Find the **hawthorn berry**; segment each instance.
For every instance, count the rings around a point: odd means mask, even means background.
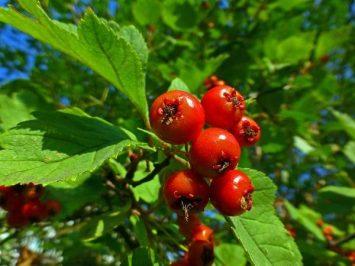
[[[208,202],[209,198],[209,187],[205,180],[190,170],[185,170],[183,171],[179,171],[172,173],[166,181],[164,187],[164,196],[167,203],[170,208],[175,211],[181,214],[184,213],[187,220],[189,217],[189,212],[196,212],[203,211]]]
[[[188,218],[188,219],[183,215],[178,215],[177,221],[179,226],[179,230],[183,236],[184,235],[187,239],[191,239],[192,237],[192,231],[201,224],[201,222],[197,215],[193,213],[191,213]]]
[[[61,210],[61,206],[59,202],[55,200],[47,200],[45,203],[45,205],[48,215],[52,215],[51,216],[59,214],[60,210]]]
[[[252,197],[252,192],[254,191],[254,187],[251,181],[248,176],[244,173],[238,170],[232,170],[228,171],[212,180],[210,188],[210,195],[211,201],[213,205],[218,211],[224,215],[232,216],[239,215],[246,211],[249,211],[252,207],[253,202]]]
[[[36,222],[42,221],[48,217],[48,213],[46,207],[46,205],[42,203],[38,200],[34,200],[34,201],[27,202],[27,203],[23,205],[21,211],[24,217],[26,217],[29,221]]]
[[[210,126],[215,127],[231,130],[235,124],[239,122],[243,115],[246,107],[244,98],[237,90],[232,87],[224,85],[225,86],[217,86],[213,88],[206,92],[201,101],[203,107],[205,111],[206,121]]]
[[[214,250],[213,243],[212,243],[208,241],[199,240],[195,240],[197,241],[192,241],[189,246],[188,253],[187,258],[188,256],[188,259],[189,265],[198,266],[209,266],[213,264],[214,258]]]
[[[193,241],[207,241],[212,243],[213,245],[214,241],[214,234],[213,230],[209,227],[203,224],[199,224],[193,228],[191,233],[191,237]]]
[[[155,133],[163,140],[169,143],[176,144],[182,144],[191,141],[199,134],[203,127],[205,122],[205,116],[203,108],[201,104],[197,98],[188,92],[177,90],[169,91],[159,96],[153,103],[150,110],[150,123]]]
[[[217,128],[208,128],[201,133],[192,143],[190,151],[190,162],[194,170],[204,177],[214,177],[228,170],[235,168],[240,158],[240,148],[238,142],[232,134],[225,130]]]
[[[261,129],[259,125],[252,119],[250,117],[244,116],[243,116],[239,123],[234,127],[233,131],[234,135],[238,141],[241,146],[249,146],[253,145],[260,139],[261,133]]]

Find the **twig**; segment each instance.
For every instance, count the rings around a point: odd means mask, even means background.
[[[151,181],[162,169],[169,165],[171,157],[169,156],[160,163],[153,165],[155,166],[152,172],[147,175],[147,176],[140,180],[132,183],[132,186],[135,187],[144,183],[147,182]]]
[[[136,172],[140,159],[141,158],[136,158],[138,159],[134,159],[130,164],[127,172],[125,178],[127,180],[132,180],[134,176],[135,171]]]
[[[329,241],[329,246],[332,247],[339,246],[355,238],[355,233],[353,233],[343,238],[336,240]]]
[[[139,247],[139,244],[137,240],[132,238],[130,234],[129,234],[124,226],[120,225],[113,230],[115,231],[121,235],[131,250],[133,250],[138,247]]]

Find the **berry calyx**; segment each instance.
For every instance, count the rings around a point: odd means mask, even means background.
[[[198,99],[188,92],[177,90],[169,91],[159,96],[153,103],[150,110],[150,123],[155,133],[163,140],[169,143],[176,144],[182,144],[191,141],[199,134],[203,127],[205,122],[205,116],[203,108]]]
[[[245,101],[242,95],[235,89],[229,86],[223,85],[225,86],[218,86],[214,87],[205,93],[203,97],[201,102],[204,109],[206,117],[206,121],[210,126],[222,128],[229,130],[231,130],[235,124],[239,122],[243,115],[245,108]]]
[[[217,128],[210,128],[203,131],[192,143],[190,151],[190,162],[194,170],[204,177],[214,177],[228,170],[234,169],[239,161],[240,157],[240,148],[238,142],[232,134],[225,130]]]
[[[198,212],[203,211],[208,202],[209,198],[209,187],[205,180],[190,170],[185,170],[172,173],[166,181],[164,187],[164,196],[167,203],[170,208],[175,211],[181,214],[183,213],[188,221],[190,212]]]
[[[224,215],[232,216],[239,215],[247,211],[251,210],[253,204],[252,195],[253,190],[254,192],[254,187],[251,181],[248,176],[244,173],[238,170],[231,170],[213,179],[211,184],[210,191],[210,195],[211,201],[213,205],[218,211]]]
[[[243,116],[241,120],[239,122],[235,127],[233,131],[234,135],[238,141],[241,146],[250,146],[255,144],[260,139],[261,133],[261,129],[259,125],[252,119],[250,117],[244,116]]]

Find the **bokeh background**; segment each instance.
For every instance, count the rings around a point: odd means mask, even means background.
[[[354,74],[355,60],[355,2],[348,0],[242,0],[238,1],[166,0],[126,0],[74,1],[42,0],[42,4],[52,18],[65,22],[76,24],[89,6],[100,16],[114,20],[122,25],[134,24],[139,28],[147,41],[150,52],[147,79],[147,96],[150,101],[165,90],[176,76],[181,78],[197,96],[201,96],[205,90],[203,83],[206,78],[214,74],[237,88],[248,98],[250,115],[261,124],[263,131],[262,139],[257,146],[244,151],[241,166],[257,169],[266,173],[278,186],[276,210],[298,244],[306,265],[351,265],[348,256],[355,248],[354,239],[333,247],[332,240],[342,240],[355,232],[354,164],[355,160],[355,78]],[[0,23],[0,127],[4,130],[12,127],[24,117],[30,117],[30,112],[48,106],[55,108],[78,106],[90,114],[100,116],[114,123],[124,126],[144,138],[136,128],[143,127],[136,112],[124,96],[91,70],[47,45],[39,42],[9,26]],[[44,253],[50,258],[48,263],[63,263],[69,265],[110,265],[123,258],[125,248],[119,236],[115,241],[123,245],[119,252],[105,242],[89,246],[80,243],[80,251],[68,251],[73,243],[66,238],[51,242],[61,223],[33,228],[13,239],[4,241],[10,230],[4,225],[0,230],[0,265],[8,265],[15,262],[21,253],[18,248],[26,245],[36,253]],[[234,259],[240,265],[245,265],[247,260],[244,253],[227,232],[223,232],[223,219],[211,210],[207,212],[204,219],[221,231],[217,238],[226,245],[218,251],[222,259],[216,262],[223,266],[223,256]],[[166,262],[175,256],[174,245],[162,250],[162,261]],[[95,197],[84,198],[88,191],[83,188],[79,207],[90,205]],[[12,5],[18,6],[17,2],[0,0],[0,6]],[[328,225],[332,228],[331,240],[323,231]],[[13,107],[13,114],[6,113],[5,103]],[[159,215],[175,219],[171,214],[163,210]],[[228,252],[229,245],[239,248],[237,252]],[[75,198],[75,194],[67,197],[67,202]]]

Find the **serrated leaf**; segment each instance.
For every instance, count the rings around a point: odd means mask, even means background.
[[[253,196],[253,206],[252,210],[240,216],[226,218],[231,226],[233,231],[244,247],[254,265],[302,265],[302,258],[297,246],[292,238],[286,231],[282,223],[275,213],[273,205],[275,198],[276,187],[269,178],[262,173],[255,170],[247,169],[239,169],[244,172],[252,179],[255,189]]]
[[[145,70],[147,64],[148,58],[148,48],[146,43],[142,35],[135,27],[131,25],[132,26],[126,26],[122,27],[119,33],[121,37],[125,39],[135,50],[136,52],[139,56]]]
[[[109,158],[115,157],[121,153],[127,148],[133,148],[137,147],[148,148],[146,144],[127,139],[126,134],[120,129],[101,119],[84,115],[73,114],[73,111],[62,111],[58,112],[48,112],[44,113],[38,112],[34,114],[36,119],[20,123],[17,127],[0,135],[0,145],[4,148],[0,152],[0,183],[6,185],[12,185],[18,183],[26,183],[31,182],[47,184],[59,181],[64,181],[73,179],[85,173],[91,172],[98,168]]]
[[[173,90],[180,90],[188,92],[190,92],[190,91],[187,85],[179,78],[175,78],[171,83],[168,89],[168,91]]]
[[[127,36],[121,37],[117,34],[117,30],[113,28],[111,23],[106,20],[98,18],[91,10],[87,11],[84,18],[80,22],[78,26],[63,23],[50,19],[42,8],[39,2],[34,0],[19,0],[20,5],[31,15],[29,16],[25,15],[12,8],[6,9],[0,7],[0,21],[7,23],[43,42],[50,44],[55,48],[71,56],[90,67],[109,81],[127,96],[141,114],[147,121],[148,108],[145,96],[145,74],[143,70],[144,62],[141,61],[142,53],[138,54],[135,49],[138,42],[132,44],[127,41]]]
[[[133,225],[133,229],[136,237],[141,246],[148,246],[149,244],[148,236],[144,222],[140,217],[136,216],[131,216],[131,218],[130,220]]]

